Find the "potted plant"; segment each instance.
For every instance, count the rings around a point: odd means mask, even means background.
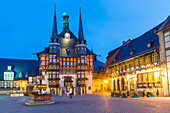
[[[122,98],[127,98],[127,94],[125,93],[123,93]]]
[[[113,91],[112,93],[111,91],[111,96],[114,97],[115,93],[115,91]]]
[[[143,90],[143,97],[146,97],[146,92],[147,91]]]
[[[153,93],[152,92],[148,92],[147,95],[147,97],[154,97]]]
[[[119,97],[122,97],[122,93],[123,92],[119,91]]]
[[[134,94],[133,98],[140,98],[139,94],[136,92],[134,92]]]
[[[127,97],[130,98],[130,91],[128,89],[127,93]]]
[[[159,96],[159,92],[158,88],[156,93],[157,97]]]
[[[118,96],[119,98],[119,93],[115,93],[117,98]]]

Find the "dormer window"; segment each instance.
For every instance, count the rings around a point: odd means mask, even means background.
[[[155,43],[153,42],[148,42],[147,44],[147,48],[149,48]]]
[[[136,50],[132,50],[130,53],[130,55],[132,55],[136,53]]]
[[[65,33],[64,38],[66,39],[70,39],[70,34],[69,33]]]
[[[151,43],[148,43],[147,46],[149,49],[151,47]]]

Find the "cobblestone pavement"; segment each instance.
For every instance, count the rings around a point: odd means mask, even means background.
[[[68,98],[70,97],[52,96],[52,101],[53,99],[56,103],[52,105],[48,105],[30,106],[25,105],[24,102],[28,100],[28,97],[9,97],[9,95],[0,95],[0,113],[146,113],[150,113],[154,112],[155,113],[159,112],[162,113],[166,112],[170,112],[170,99],[169,97],[165,97],[145,98],[134,99],[132,98],[128,99],[122,98],[114,98],[107,94],[103,95],[99,94],[94,94],[96,95],[91,95],[75,96],[71,99]]]

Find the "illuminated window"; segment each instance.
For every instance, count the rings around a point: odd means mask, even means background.
[[[50,57],[49,62],[52,62],[52,59]]]
[[[129,62],[126,62],[126,68],[129,69]]]
[[[71,66],[73,66],[73,62],[70,62]]]
[[[148,43],[147,46],[149,49],[151,47],[151,43]]]
[[[78,78],[80,78],[80,74],[78,74]]]
[[[138,61],[138,59],[135,59],[135,66],[139,66]]]
[[[150,63],[150,55],[147,55],[145,58],[145,63],[148,64]]]
[[[143,81],[147,81],[147,74],[143,74]]]
[[[136,77],[138,78],[138,82],[142,82],[143,81],[143,77],[142,74],[140,74]]]
[[[148,73],[148,81],[153,81],[153,73]]]
[[[144,65],[144,57],[141,57],[140,60],[140,65]]]
[[[53,62],[56,62],[56,59],[53,59]]]
[[[125,63],[123,63],[122,66],[123,70],[125,70]]]
[[[158,57],[157,53],[153,53],[155,54],[152,54],[152,62],[154,63],[158,61]]]
[[[67,62],[67,66],[69,66],[69,62]]]
[[[65,66],[65,62],[63,62],[64,67]]]
[[[133,64],[134,66],[133,61],[134,60],[131,60],[130,63],[130,67],[134,67]]]

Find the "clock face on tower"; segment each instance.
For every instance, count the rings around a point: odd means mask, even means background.
[[[64,34],[65,39],[70,39],[70,34],[69,33],[65,33],[65,36]]]

